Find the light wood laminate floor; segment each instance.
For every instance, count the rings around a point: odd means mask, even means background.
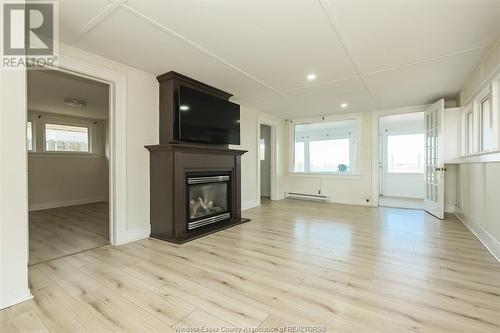
[[[109,243],[109,216],[108,203],[101,202],[89,204],[34,211],[29,212],[29,261],[30,265],[105,245]]]
[[[245,211],[243,216],[251,218],[251,222],[181,245],[175,245],[152,239],[147,239],[116,247],[106,246],[32,266],[29,270],[30,287],[35,299],[0,312],[0,332],[174,332],[182,332],[187,326],[219,328],[219,332],[231,332],[230,327],[259,327],[263,330],[271,328],[309,326],[325,327],[327,332],[476,332],[500,332],[500,266],[477,239],[455,217],[440,221],[421,211],[386,208],[372,208],[287,200],[276,202],[266,201],[263,206]]]

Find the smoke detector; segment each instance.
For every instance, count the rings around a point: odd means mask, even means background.
[[[64,102],[65,105],[73,107],[82,107],[86,106],[86,102],[82,100],[77,99],[73,99],[69,98],[71,99],[65,99]]]

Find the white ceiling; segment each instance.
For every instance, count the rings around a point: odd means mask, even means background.
[[[46,112],[87,118],[96,119],[108,119],[109,100],[108,97],[109,88],[107,84],[60,72],[51,70],[38,70],[36,71],[28,71],[28,108],[29,110]],[[72,107],[64,104],[64,99],[74,99],[83,100],[87,106],[79,107]]]
[[[135,67],[156,75],[173,70],[234,94],[234,100],[284,118],[293,118],[347,112],[338,106],[345,102],[349,104],[348,112],[354,112],[430,103],[442,97],[454,98],[464,82],[500,35],[500,1],[487,2],[467,1],[461,2],[397,1],[379,2],[338,1],[156,1],[122,0],[111,2],[103,0],[69,0],[60,2],[60,35],[63,42]],[[313,82],[307,82],[306,75],[315,72],[318,78]]]

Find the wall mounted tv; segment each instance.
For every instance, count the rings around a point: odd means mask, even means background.
[[[177,139],[181,141],[197,142],[217,144],[240,144],[240,105],[188,87],[180,86],[178,97],[178,128]]]

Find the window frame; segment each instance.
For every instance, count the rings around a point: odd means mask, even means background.
[[[89,124],[84,124],[76,122],[62,121],[53,121],[49,119],[43,121],[42,126],[43,126],[42,133],[43,131],[42,140],[43,152],[49,154],[71,154],[75,155],[79,154],[88,155],[94,155],[93,140],[93,130],[94,124],[93,126],[89,120]],[[87,128],[88,146],[87,151],[57,151],[47,150],[46,131],[46,125],[48,124],[54,125],[69,126]]]
[[[472,104],[465,107],[462,113],[462,152],[463,156],[466,156],[474,154],[476,150],[475,149],[476,134],[475,125],[476,121],[475,120],[474,109]],[[472,120],[472,126],[470,127],[467,121],[469,114]],[[470,132],[472,134],[472,138],[468,137]]]
[[[361,153],[362,119],[362,115],[359,113],[352,113],[349,114],[329,116],[318,118],[310,118],[304,119],[288,120],[289,126],[289,174],[294,175],[308,176],[309,175],[322,175],[336,177],[356,177],[360,176]],[[308,149],[308,145],[304,145],[304,171],[295,171],[295,126],[300,125],[337,122],[340,121],[355,121],[356,125],[356,133],[350,140],[350,170],[347,172],[334,171],[330,172],[314,172],[308,171],[306,166],[309,162]]]
[[[491,95],[489,91],[485,94],[483,93],[478,100],[477,104],[477,108],[478,116],[477,115],[478,131],[477,135],[478,143],[478,148],[477,152],[480,153],[485,152],[489,152],[493,150],[494,143],[494,139],[492,135],[491,142],[491,149],[486,150],[484,147],[485,142],[484,141],[484,133],[483,110],[483,103],[489,100],[490,107],[489,105],[490,120],[492,128],[492,132],[494,132],[493,125],[493,105]]]
[[[466,106],[463,111],[461,120],[462,122],[461,127],[462,157],[467,158],[500,152],[500,136],[498,133],[500,126],[499,122],[500,118],[500,88],[498,83],[500,80],[500,75],[497,75],[477,93],[466,100]],[[489,99],[490,103],[490,119],[492,128],[491,149],[485,150],[483,139],[483,129],[482,104]],[[468,151],[468,136],[467,115],[472,112],[473,129],[472,130],[472,149]]]
[[[36,123],[31,119],[29,117],[26,121],[26,149],[28,153],[32,153],[37,151],[36,148],[36,133],[35,131],[36,127]],[[28,144],[28,123],[32,124],[31,125],[31,149],[29,149]]]

